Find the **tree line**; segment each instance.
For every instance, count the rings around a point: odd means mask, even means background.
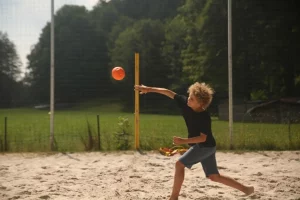
[[[60,103],[75,103],[97,98],[121,98],[124,106],[129,109],[133,106],[134,94],[133,88],[134,82],[134,52],[140,53],[140,82],[147,85],[167,87],[178,92],[185,93],[188,85],[196,81],[203,81],[211,84],[216,91],[215,100],[227,98],[228,83],[227,0],[114,0],[108,1],[100,0],[90,12],[84,6],[76,6],[66,5],[55,13],[55,102]],[[298,0],[280,0],[276,1],[266,0],[233,0],[232,11],[233,81],[233,97],[245,100],[272,99],[286,96],[295,96],[300,94],[300,68],[298,59],[300,39]],[[27,57],[28,61],[27,72],[22,80],[17,80],[20,70],[19,59],[14,45],[3,31],[0,32],[0,107],[6,107],[42,103],[49,103],[50,87],[50,22],[48,22],[41,31],[39,39]],[[157,95],[142,96],[141,106],[159,105],[165,99]],[[114,66],[122,66],[126,71],[126,77],[122,82],[112,80],[110,73]]]

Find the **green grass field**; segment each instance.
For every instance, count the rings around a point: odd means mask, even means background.
[[[128,139],[125,135],[120,138],[126,140],[130,148],[134,149],[134,113],[120,113],[120,108],[117,104],[108,106],[80,107],[67,111],[55,111],[55,126],[54,124],[56,147],[56,151],[87,151],[98,150],[97,114],[100,120],[100,142],[102,150],[106,151],[117,150],[120,148],[116,138],[116,133],[120,133],[124,125],[120,124],[119,116],[128,120],[130,126],[126,128],[126,132],[129,133]],[[48,110],[22,109],[6,109],[0,111],[0,151],[4,151],[4,118],[7,117],[7,143],[8,151],[13,152],[49,151],[50,139],[49,131],[50,127]],[[238,150],[291,150],[300,149],[300,124],[292,124],[289,132],[289,126],[285,124],[240,123],[234,123],[233,128],[233,149]],[[185,137],[187,133],[183,118],[175,115],[162,115],[140,114],[140,145],[142,150],[154,150],[160,147],[168,147],[172,146],[172,136],[180,136]],[[212,127],[214,135],[216,139],[219,150],[226,150],[230,149],[230,139],[227,121],[221,121],[213,117]]]

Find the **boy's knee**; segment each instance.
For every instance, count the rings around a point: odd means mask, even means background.
[[[208,177],[211,181],[218,182],[220,177],[220,175],[218,174],[212,174],[214,175],[209,175]]]
[[[176,160],[175,167],[179,169],[184,169],[185,167],[185,166],[182,162],[178,160],[177,162]]]

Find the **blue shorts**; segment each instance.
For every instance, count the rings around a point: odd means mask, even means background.
[[[207,178],[210,175],[215,174],[219,174],[218,168],[217,167],[215,154],[216,152],[216,147],[203,147],[198,144],[195,145],[189,148],[189,150],[184,153],[179,159],[180,162],[190,169],[194,164],[201,162],[203,170]]]

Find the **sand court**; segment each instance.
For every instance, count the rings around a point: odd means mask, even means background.
[[[134,151],[119,152],[63,153],[48,154],[44,153],[9,153],[0,155],[0,200],[19,199],[77,199],[126,200],[151,200],[168,199],[172,188],[175,162],[179,156],[166,157],[156,152],[145,152],[141,154]],[[254,185],[256,192],[250,196],[246,197],[240,192],[224,185],[206,179],[202,170],[201,164],[197,164],[190,170],[186,169],[185,180],[182,187],[180,199],[212,199],[216,200],[239,199],[276,199],[293,200],[300,199],[300,151],[265,151],[261,152],[234,153],[230,152],[217,152],[216,156],[220,173],[236,179],[247,185]]]

